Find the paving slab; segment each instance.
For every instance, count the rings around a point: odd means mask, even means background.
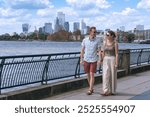
[[[43,99],[46,100],[130,100],[128,99],[135,100],[150,100],[150,71],[146,71],[146,72],[139,73],[123,77],[123,78],[117,80],[117,94],[112,96],[102,96],[101,97],[100,92],[102,92],[102,84],[98,84],[94,86],[94,93],[91,95],[87,95],[86,93],[88,89],[89,88],[84,88],[72,91],[71,91],[54,96],[46,98]]]

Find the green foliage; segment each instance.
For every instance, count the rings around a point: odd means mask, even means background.
[[[55,32],[54,34],[48,36],[48,40],[57,41],[70,41],[70,39],[71,41],[70,36],[73,34],[64,30],[60,30],[59,32]]]
[[[127,33],[127,38],[129,43],[133,42],[135,39],[135,34],[131,33]]]

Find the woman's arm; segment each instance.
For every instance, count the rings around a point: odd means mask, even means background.
[[[118,67],[118,43],[116,41],[115,46],[115,55],[116,57],[115,66]]]

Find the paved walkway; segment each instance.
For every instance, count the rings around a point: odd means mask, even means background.
[[[133,100],[137,99],[138,101],[139,99],[146,100],[144,99],[150,100],[150,71],[145,71],[147,72],[144,72],[128,76],[124,77],[125,78],[118,79],[117,94],[112,96],[102,96],[101,97],[100,92],[102,89],[102,84],[95,85],[94,87],[95,91],[94,92],[92,95],[86,95],[87,89],[88,88],[85,88],[73,91],[68,92],[58,95],[47,98],[45,99],[48,100],[129,100],[127,99]]]

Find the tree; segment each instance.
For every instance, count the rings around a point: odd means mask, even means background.
[[[47,35],[43,33],[39,34],[39,39],[42,40],[46,40],[47,39]]]
[[[61,31],[56,32],[53,34],[48,36],[48,40],[57,41],[70,41],[71,39],[70,40],[70,35],[73,35],[71,33],[64,30],[59,30]]]
[[[20,37],[17,33],[13,33],[15,34],[11,36],[12,41],[13,40],[17,40],[21,38]]]
[[[135,39],[135,34],[131,33],[127,33],[127,36],[126,36],[128,40],[129,43],[133,42]]]

